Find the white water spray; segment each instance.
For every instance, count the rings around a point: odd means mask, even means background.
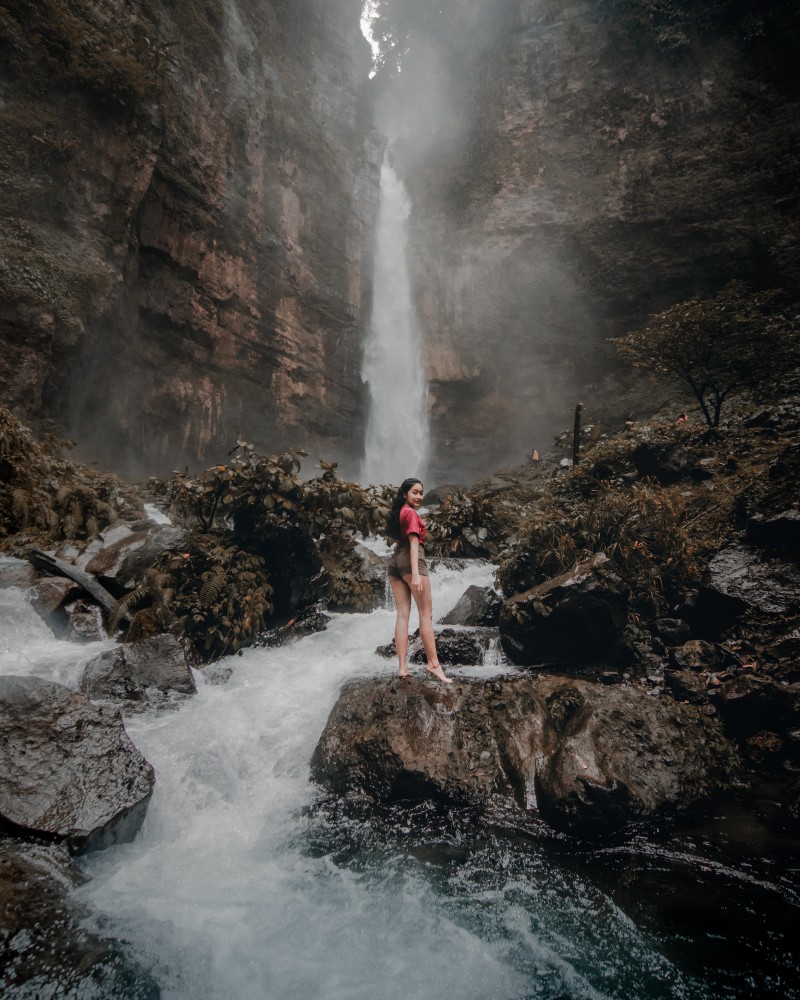
[[[381,197],[377,229],[373,312],[364,352],[363,376],[369,387],[369,407],[362,478],[364,483],[396,483],[411,475],[425,476],[428,446],[427,387],[421,357],[421,335],[413,304],[407,264],[407,223],[410,205],[404,186],[388,161],[384,160],[381,173]]]

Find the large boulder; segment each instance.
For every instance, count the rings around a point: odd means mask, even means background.
[[[124,701],[126,708],[156,706],[174,703],[175,699],[196,693],[196,686],[183,648],[176,638],[169,634],[162,634],[130,644],[120,645],[99,655],[88,663],[81,678],[80,689],[94,700]]]
[[[510,661],[518,666],[579,660],[600,661],[612,655],[627,622],[628,612],[628,589],[604,553],[598,553],[565,573],[504,601],[500,613],[500,630],[502,646]]]
[[[5,676],[0,677],[0,824],[41,836],[66,840],[72,850],[94,849],[133,839],[142,822],[155,781],[153,769],[129,739],[117,709],[92,704],[86,695],[37,677]]]
[[[499,623],[499,615],[502,602],[497,593],[490,587],[482,587],[472,584],[461,597],[451,611],[439,620],[439,624],[484,627],[497,627]]]
[[[716,637],[732,625],[746,610],[754,610],[770,616],[785,616],[795,611],[800,604],[800,566],[739,542],[734,542],[719,550],[711,560],[704,575],[695,610],[695,628],[707,637]]]
[[[186,541],[187,531],[183,528],[149,522],[134,525],[137,530],[123,530],[124,526],[118,526],[106,535],[109,541],[105,544],[100,540],[87,549],[87,555],[92,552],[90,560],[84,558],[77,561],[85,564],[86,571],[97,577],[102,583],[118,592],[135,587],[146,571],[156,562],[164,551],[181,548]]]
[[[537,813],[556,828],[583,835],[620,830],[637,820],[684,813],[711,797],[731,780],[739,761],[717,725],[692,708],[629,686],[611,686],[543,674],[535,676],[509,675],[489,680],[458,681],[446,688],[427,679],[357,680],[344,688],[311,759],[312,776],[338,794],[367,804],[423,798],[518,814]]]
[[[100,1000],[111,997],[124,997],[128,1000],[158,1000],[160,989],[147,972],[137,966],[120,945],[98,938],[82,926],[87,913],[75,904],[70,892],[87,880],[62,845],[20,842],[7,837],[0,839],[0,995],[10,998],[79,997],[83,1000]]]

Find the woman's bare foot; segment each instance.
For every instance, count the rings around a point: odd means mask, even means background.
[[[446,684],[453,684],[453,679],[446,676],[440,664],[434,666],[427,664],[425,668],[427,672],[433,675],[439,681]]]
[[[398,669],[398,676],[401,678],[408,678],[410,675],[407,665],[402,667]]]

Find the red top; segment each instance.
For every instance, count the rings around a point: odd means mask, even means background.
[[[419,538],[419,542],[424,545],[427,533],[426,525],[414,509],[408,505],[404,505],[400,510],[399,514],[400,528],[400,537],[401,541],[405,541],[409,535],[416,534]]]

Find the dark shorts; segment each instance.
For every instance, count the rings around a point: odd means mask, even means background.
[[[398,544],[388,562],[387,570],[389,578],[401,579],[405,576],[411,575],[410,546],[406,541]],[[429,576],[424,554],[424,549],[420,545],[418,559],[418,567],[420,576]]]

